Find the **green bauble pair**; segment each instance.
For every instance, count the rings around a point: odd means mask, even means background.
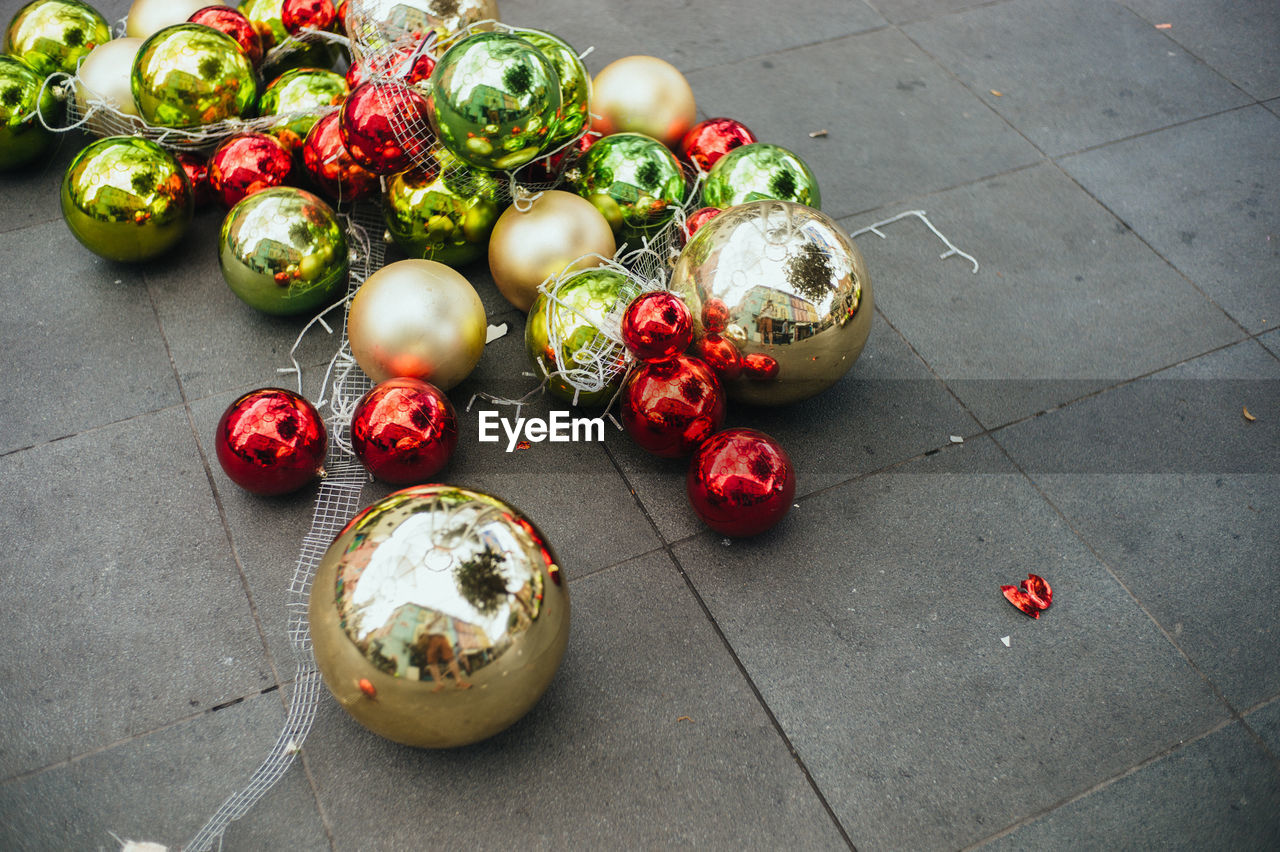
[[[737,147],[717,160],[707,176],[702,193],[703,205],[723,209],[742,203],[763,200],[776,200],[793,202],[819,210],[821,206],[821,196],[816,178],[805,162],[787,149],[767,143],[756,142]]]
[[[21,60],[43,78],[57,72],[75,75],[80,60],[91,52],[94,47],[112,40],[110,27],[104,17],[90,6],[78,0],[34,0],[21,8],[14,16],[5,33],[2,51]]]
[[[24,63],[10,56],[0,56],[0,171],[15,169],[32,161],[48,150],[55,136],[41,122],[41,115],[50,122],[55,121],[61,106],[48,88],[42,89],[42,78]]]
[[[652,238],[671,221],[675,211],[683,202],[686,188],[685,177],[675,156],[657,140],[639,133],[618,133],[604,137],[591,146],[577,167],[580,174],[574,182],[575,191],[596,206],[608,221],[619,239],[634,241],[643,236]]]
[[[387,180],[383,209],[388,230],[396,244],[411,257],[429,259],[455,268],[479,260],[486,252],[489,236],[503,207],[483,191],[476,191],[475,180],[462,170],[438,167],[427,170],[414,169],[395,175]]]
[[[210,27],[197,24],[181,24],[162,29],[146,40],[140,48],[134,62],[131,78],[131,90],[140,114],[149,124],[180,128],[199,126],[251,114],[258,101],[257,77],[249,60],[232,37]]]

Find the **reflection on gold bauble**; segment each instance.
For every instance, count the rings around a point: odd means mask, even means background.
[[[638,132],[657,139],[670,148],[676,145],[696,122],[696,105],[692,90],[683,74],[668,62],[652,56],[638,55],[618,59],[601,70],[594,78],[591,99],[591,112],[600,118],[593,118],[593,128],[605,135],[621,132]]]
[[[684,298],[693,313],[696,342],[710,334],[717,343],[732,342],[744,366],[738,379],[721,378],[731,399],[762,405],[779,405],[805,399],[831,386],[853,365],[868,338],[873,312],[871,284],[862,256],[845,231],[834,220],[819,211],[791,202],[764,200],[728,208],[699,229],[684,248],[674,268],[669,288]]]
[[[131,73],[135,57],[143,42],[140,38],[126,37],[113,40],[97,46],[82,62],[76,76],[75,91],[76,103],[81,116],[88,111],[91,100],[102,101],[118,112],[134,116],[140,115],[131,90]],[[88,120],[89,128],[102,135],[108,132],[103,122],[103,117],[96,115]]]
[[[202,8],[218,5],[229,5],[219,0],[137,0],[131,5],[126,22],[126,36],[133,38],[146,38],[163,28],[188,21],[192,14]]]
[[[526,313],[538,295],[537,288],[546,279],[568,269],[584,269],[597,266],[604,261],[594,255],[612,258],[617,247],[612,230],[601,213],[589,201],[569,192],[552,190],[541,193],[524,211],[513,205],[500,216],[489,241],[489,265],[495,283],[507,300]]]
[[[363,371],[377,383],[396,376],[418,377],[446,391],[463,380],[474,368],[483,353],[487,328],[485,310],[475,289],[461,274],[441,263],[429,260],[413,259],[391,263],[370,276],[353,296],[348,315],[348,335],[352,354]]]
[[[317,665],[326,685],[346,711],[368,729],[393,741],[424,748],[447,748],[471,744],[500,732],[525,715],[550,684],[567,646],[570,611],[568,591],[555,555],[537,528],[511,506],[487,494],[447,485],[421,485],[395,492],[358,514],[335,539],[318,566],[310,600],[309,618]]]

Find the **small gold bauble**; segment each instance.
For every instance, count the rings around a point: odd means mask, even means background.
[[[653,56],[637,55],[618,59],[604,68],[594,78],[590,105],[593,115],[593,128],[605,135],[622,132],[642,133],[657,139],[669,148],[676,146],[697,120],[696,104],[692,90],[684,75],[670,63]]]

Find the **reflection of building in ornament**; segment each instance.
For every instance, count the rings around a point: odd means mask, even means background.
[[[813,335],[821,321],[821,315],[810,302],[799,296],[757,285],[746,293],[742,302],[744,315],[758,318],[753,327],[745,330],[749,339],[769,344],[783,344],[803,340]]]
[[[474,671],[500,654],[500,649],[495,649],[487,633],[482,627],[416,604],[403,604],[387,622],[369,633],[357,646],[378,668],[391,675],[413,680],[429,680],[428,667],[432,661],[444,667],[448,660],[431,660],[432,637],[444,637],[452,656],[468,671]]]
[[[462,113],[477,123],[492,122],[496,123],[501,121],[501,113],[520,109],[520,103],[518,99],[500,89],[481,83],[473,88],[467,102],[467,107]]]

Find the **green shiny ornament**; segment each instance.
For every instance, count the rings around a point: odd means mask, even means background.
[[[591,78],[575,50],[561,39],[549,33],[535,30],[521,30],[518,35],[531,43],[548,59],[555,71],[560,84],[561,106],[555,115],[549,140],[544,147],[543,151],[551,151],[580,136],[590,122],[589,103],[591,92]]]
[[[52,122],[60,112],[60,104],[47,87],[42,91],[42,78],[24,63],[10,56],[0,56],[0,171],[14,169],[34,160],[48,150],[55,135],[45,127],[36,111]]]
[[[237,8],[250,22],[259,35],[264,52],[265,74],[269,80],[291,69],[304,67],[331,68],[338,57],[337,46],[322,42],[300,43],[294,42],[293,49],[284,54],[269,55],[273,48],[280,46],[291,37],[283,23],[282,14],[283,0],[244,0]]]
[[[723,209],[746,202],[771,199],[794,202],[820,210],[821,196],[816,178],[803,160],[787,149],[767,143],[757,142],[739,146],[722,157],[712,166],[703,187],[703,205]]]
[[[98,140],[81,151],[69,166],[62,183],[61,202],[63,216],[73,235],[90,250],[106,259],[134,262],[157,257],[180,240],[192,219],[194,208],[192,188],[183,168],[169,152],[154,142],[141,138],[118,136]]]
[[[228,213],[220,231],[219,260],[224,279],[239,298],[253,308],[273,315],[293,315],[312,312],[339,299],[347,287],[348,249],[346,238],[333,209],[318,197],[295,187],[279,187],[260,191],[241,199]]]
[[[258,98],[257,80],[250,62],[233,38],[215,29],[197,24],[181,24],[162,29],[147,39],[138,51],[131,76],[131,89],[140,114],[147,123],[168,127],[193,127],[250,114]]]
[[[686,186],[683,171],[672,152],[652,137],[636,133],[619,133],[603,137],[589,148],[578,167],[579,175],[573,182],[575,191],[598,208],[621,240],[634,240],[642,235],[652,237],[672,219],[675,209],[683,203]]]
[[[439,165],[442,178],[451,191],[463,197],[479,197],[504,209],[510,202],[508,176],[502,172],[469,166],[442,146],[434,149],[432,153]]]
[[[561,105],[559,79],[551,62],[530,42],[509,33],[492,32],[475,34],[456,43],[442,56],[428,82],[428,97],[432,118],[441,142],[467,164],[488,169],[512,170],[536,158],[546,147]]]
[[[5,34],[3,52],[22,60],[42,77],[58,72],[74,75],[79,61],[96,46],[111,40],[110,26],[104,17],[93,8],[77,0],[35,0],[23,7],[15,14]]]
[[[526,351],[538,374],[551,376],[547,387],[553,395],[565,401],[587,407],[597,407],[607,404],[621,385],[625,369],[625,348],[602,332],[601,328],[611,324],[615,326],[626,307],[641,292],[636,282],[622,273],[606,268],[593,268],[576,273],[556,290],[556,301],[551,301],[545,293],[539,293],[527,316],[525,340]],[[551,374],[585,367],[586,363],[578,357],[585,347],[594,350],[606,349],[615,376],[601,389],[580,391],[563,376]],[[552,345],[552,337],[558,338],[558,345]]]
[[[261,95],[258,112],[261,116],[296,114],[264,131],[280,140],[291,152],[305,140],[313,125],[325,114],[343,102],[349,93],[349,88],[344,77],[332,71],[313,68],[300,68],[286,71],[269,84]]]
[[[479,195],[468,195],[457,192],[436,168],[431,170],[412,169],[387,179],[383,209],[388,230],[396,244],[411,257],[433,260],[456,268],[474,262],[486,254],[489,236],[501,211],[500,205]]]

